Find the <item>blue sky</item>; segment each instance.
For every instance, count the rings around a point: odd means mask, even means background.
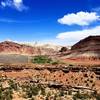
[[[100,0],[0,0],[0,41],[7,40],[5,39],[10,39],[16,41],[36,41],[53,43],[58,44],[67,45],[71,45],[75,43],[81,39],[87,36],[92,35],[100,35]]]

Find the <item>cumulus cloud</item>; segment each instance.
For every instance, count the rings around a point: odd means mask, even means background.
[[[98,13],[94,12],[89,12],[91,13],[87,12],[80,11],[80,12],[68,14],[67,15],[63,15],[65,16],[59,19],[58,18],[58,22],[61,24],[70,25],[78,25],[83,26],[88,25],[93,22],[99,20],[100,20],[100,16],[96,14]]]
[[[27,7],[23,4],[23,0],[4,0],[6,1],[1,1],[1,5],[3,8],[8,7],[14,8],[19,11],[27,10],[29,8]]]
[[[91,35],[100,35],[100,26],[96,26],[96,27],[82,30],[73,31],[67,32],[59,33],[56,38],[60,39],[61,40],[67,40],[67,42],[71,42],[69,40],[75,41],[79,41],[81,39]]]

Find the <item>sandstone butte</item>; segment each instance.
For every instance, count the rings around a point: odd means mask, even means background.
[[[72,46],[71,49],[65,52],[63,56],[62,54],[62,59],[64,59],[64,61],[69,62],[74,62],[75,60],[75,63],[83,63],[87,64],[85,63],[89,64],[87,63],[91,64],[95,63],[100,64],[100,36],[88,36],[90,37],[86,37],[86,38],[81,40]]]

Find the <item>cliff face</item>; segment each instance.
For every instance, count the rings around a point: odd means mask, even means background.
[[[84,39],[79,41],[79,42],[72,46],[71,50],[80,50],[85,51],[83,50],[92,51],[99,51],[100,49],[100,36],[90,36]]]
[[[66,54],[66,58],[75,58],[88,59],[92,60],[96,59],[100,59],[100,36],[90,36],[84,39],[79,41],[79,42],[72,46],[71,50],[67,53]]]
[[[24,45],[12,42],[8,41],[4,41],[6,42],[1,42],[0,45],[0,54],[15,54],[28,55],[41,55],[39,54],[44,55],[51,55],[55,53],[55,51],[54,50],[49,48],[35,47]]]

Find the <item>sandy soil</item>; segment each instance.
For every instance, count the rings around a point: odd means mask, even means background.
[[[68,64],[83,65],[100,65],[100,60],[85,60],[77,59],[73,59],[65,58],[67,59],[63,59],[62,61]]]

